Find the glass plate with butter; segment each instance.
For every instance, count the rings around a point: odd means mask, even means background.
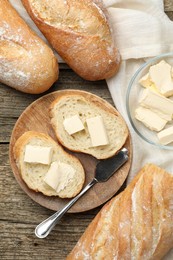
[[[164,149],[173,150],[173,52],[170,53],[166,53],[156,57],[149,60],[140,67],[136,72],[132,78],[129,84],[126,97],[126,106],[129,119],[136,133],[143,139],[149,143],[157,146]]]

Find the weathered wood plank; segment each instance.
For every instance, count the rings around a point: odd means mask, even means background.
[[[67,217],[63,224],[57,225],[55,229],[49,236],[50,237],[43,240],[37,239],[33,232],[35,225],[28,223],[9,222],[4,221],[1,225],[2,227],[0,231],[0,236],[3,237],[0,244],[0,258],[4,260],[11,260],[36,259],[40,260],[45,259],[56,259],[60,260],[64,259],[67,255],[72,249],[76,243],[76,242],[82,234],[85,227],[84,224],[81,228],[80,223],[84,220],[73,218],[77,224],[77,221],[79,225],[75,224]],[[88,219],[88,225],[92,219]],[[71,222],[71,226],[67,225]],[[85,222],[86,224],[86,217]]]
[[[15,259],[19,260],[28,259],[58,259],[62,260],[68,254],[99,209],[99,208],[87,213],[75,214],[66,214],[55,228],[47,239],[43,240],[38,239],[34,234],[34,230],[37,224],[52,214],[52,211],[42,207],[30,199],[20,188],[15,180],[9,165],[8,152],[8,144],[1,145],[0,148],[0,207],[0,235],[1,239],[0,248],[0,259]]]
[[[166,12],[166,13],[170,19],[171,20],[173,20],[173,11],[169,12]]]
[[[164,9],[166,12],[171,11],[173,11],[173,1],[171,0],[164,0]]]
[[[0,236],[1,240],[0,247],[0,259],[5,260],[19,260],[28,259],[48,260],[46,259],[55,260],[53,259],[63,260],[73,247],[88,225],[99,210],[100,207],[89,212],[77,214],[66,214],[52,232],[47,239],[39,240],[34,234],[35,226],[50,215],[52,211],[42,207],[33,201],[21,190],[14,177],[9,163],[8,148],[8,144],[14,124],[15,124],[16,120],[27,106],[46,93],[39,95],[32,95],[21,93],[1,84],[0,87]],[[57,90],[66,89],[79,89],[89,91],[105,99],[113,104],[112,100],[105,81],[91,82],[83,80],[69,69],[69,67],[65,64],[60,64],[60,76],[58,80],[47,93]],[[169,18],[173,20],[173,0],[164,0],[165,10]]]
[[[82,90],[89,91],[106,99],[113,104],[112,100],[105,81],[92,82],[83,80],[78,76],[71,70],[65,70],[67,69],[60,71],[60,77],[58,81],[50,88],[50,90],[42,94],[36,95],[21,93],[11,88],[1,84],[0,87],[0,117],[4,118],[13,117],[17,118],[23,111],[26,107],[38,98],[50,92],[65,89],[78,89]]]
[[[16,122],[16,118],[9,118],[11,117],[3,118],[1,116],[0,121],[0,143],[5,143],[9,142],[11,136],[12,130]]]

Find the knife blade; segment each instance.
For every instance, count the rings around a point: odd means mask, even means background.
[[[108,180],[128,159],[128,150],[125,148],[123,148],[114,156],[108,159],[102,160],[97,164],[95,172],[95,176],[92,181],[87,184],[81,192],[68,203],[67,204],[64,208],[59,211],[58,211],[38,225],[35,230],[35,235],[39,238],[43,238],[47,237],[47,236],[53,228],[62,217],[74,204],[82,195],[98,182],[104,182]]]

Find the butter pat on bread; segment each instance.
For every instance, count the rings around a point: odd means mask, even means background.
[[[71,165],[58,161],[56,161],[52,163],[48,171],[45,176],[44,181],[46,183],[56,191],[57,193],[64,189],[66,186],[70,185],[71,180],[73,179],[76,171],[75,170]]]
[[[53,101],[50,107],[50,113],[51,123],[57,137],[60,143],[68,149],[73,151],[80,152],[92,155],[98,159],[105,159],[110,157],[114,155],[119,151],[126,141],[128,134],[128,130],[125,122],[117,110],[108,103],[102,99],[94,95],[87,92],[74,90],[67,93],[63,93],[57,98]],[[94,142],[97,142],[98,147],[93,146],[91,138],[87,124],[87,120],[90,118],[99,118],[99,122],[103,120],[104,124],[105,125],[101,127],[106,129],[106,140],[104,140],[104,145],[94,137]],[[78,114],[85,128],[84,130],[78,132],[71,136],[67,132],[64,128],[63,122],[64,118],[71,117]],[[99,136],[99,129],[100,125],[94,125],[98,126],[96,130]],[[104,135],[105,138],[105,131],[103,131]]]
[[[69,134],[71,135],[78,132],[83,130],[84,128],[84,126],[78,115],[73,115],[75,116],[65,118],[63,122],[64,127],[65,129],[68,133]]]
[[[85,179],[85,175],[83,167],[78,159],[74,156],[65,152],[63,148],[49,136],[45,134],[33,131],[28,131],[18,138],[15,144],[13,149],[14,155],[19,172],[23,180],[29,188],[35,191],[40,192],[48,196],[58,196],[62,198],[71,198],[75,196],[79,193],[82,188]],[[52,150],[52,156],[50,165],[35,163],[30,162],[30,163],[24,161],[24,157],[25,151],[27,145],[35,146],[44,147],[50,147]],[[62,187],[60,188],[56,187],[56,190],[45,182],[45,178],[52,183],[50,177],[46,177],[50,169],[51,164],[58,161],[61,165],[61,172],[58,174],[59,177],[55,180],[53,176],[54,181],[57,181],[57,186]],[[67,174],[67,167],[69,172],[69,167],[72,167],[74,169],[74,173],[70,177],[69,181],[69,174]],[[55,174],[56,169],[51,170],[51,174]],[[66,172],[63,177],[60,177],[59,174],[63,174],[66,170]]]
[[[52,157],[52,149],[51,147],[37,146],[30,145],[26,145],[25,149],[24,162],[33,163],[38,163],[45,164],[49,165],[51,161]]]
[[[93,147],[104,145],[107,145],[109,142],[107,135],[107,134],[103,120],[102,116],[95,116],[97,117],[87,118],[86,117],[86,121],[89,133],[91,139],[91,143]]]

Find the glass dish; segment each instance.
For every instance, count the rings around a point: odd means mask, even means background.
[[[151,59],[150,59],[139,68],[134,75],[130,81],[129,84],[126,95],[126,107],[128,116],[131,124],[136,133],[144,140],[149,143],[163,149],[172,150],[173,150],[173,142],[169,144],[165,145],[160,144],[158,139],[157,136],[157,132],[151,130],[145,126],[142,122],[138,121],[135,117],[135,111],[138,106],[139,98],[143,89],[146,89],[140,85],[139,81],[142,77],[148,73],[150,67],[158,63],[162,60],[166,61],[168,63],[173,67],[173,52],[169,53],[166,53],[155,57]],[[173,120],[169,123],[167,123],[166,128],[170,126],[173,126]],[[172,96],[170,99],[173,100]]]

